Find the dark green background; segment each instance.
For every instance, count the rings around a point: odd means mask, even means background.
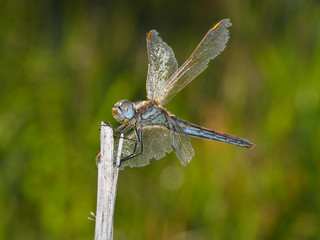
[[[151,29],[157,29],[161,36],[174,50],[180,65],[185,61],[210,27],[221,19],[229,17],[234,25],[230,29],[230,39],[224,52],[211,62],[209,67],[165,107],[178,116],[207,127],[244,137],[255,143],[257,147],[250,150],[212,141],[192,139],[195,155],[189,167],[183,167],[173,152],[159,162],[154,160],[148,167],[120,171],[115,216],[115,239],[320,239],[320,193],[319,189],[320,143],[320,1],[259,1],[249,0],[207,1],[129,1],[35,1],[1,0],[0,5],[0,202],[0,239],[94,239],[94,222],[87,220],[91,210],[95,213],[97,176],[95,156],[99,148],[99,126],[101,120],[115,122],[111,113],[112,105],[120,99],[145,100],[145,83],[147,68],[145,34]]]

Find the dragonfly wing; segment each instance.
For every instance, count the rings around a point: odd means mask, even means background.
[[[147,126],[142,128],[142,132],[143,150],[142,154],[135,157],[129,160],[122,162],[120,169],[122,169],[127,166],[134,167],[141,167],[150,164],[150,159],[154,158],[158,160],[164,157],[166,153],[170,153],[173,149],[171,145],[170,138],[170,132],[167,128],[160,126]],[[135,141],[124,139],[123,147],[122,151],[121,158],[123,158],[131,154],[134,148]],[[133,132],[126,136],[126,138],[133,139],[137,139],[136,133]],[[118,140],[115,144],[114,153],[116,157],[116,153],[117,155]],[[135,153],[140,153],[141,149],[139,143]]]
[[[177,156],[181,162],[183,166],[186,166],[192,159],[194,155],[194,151],[190,142],[191,138],[173,119],[169,118],[168,119],[169,125],[172,130],[170,132],[170,139],[172,146],[175,151]]]
[[[153,30],[148,33],[146,38],[148,55],[148,72],[146,84],[146,88],[148,100],[154,100],[157,95],[158,97],[161,88],[168,79],[178,68],[178,64],[173,51],[170,46],[163,42],[161,38],[156,30]]]
[[[170,131],[170,137],[172,146],[174,149],[177,156],[181,162],[183,166],[187,166],[187,165],[192,159],[194,155],[194,151],[190,142],[190,139],[186,134]]]
[[[230,19],[224,19],[215,25],[210,29],[202,40],[189,58],[165,83],[161,82],[162,85],[159,89],[162,91],[156,93],[155,99],[159,104],[164,105],[170,101],[173,97],[187,85],[198,75],[207,68],[209,61],[213,59],[221,52],[225,49],[227,42],[229,38],[229,32],[227,28],[232,25]]]

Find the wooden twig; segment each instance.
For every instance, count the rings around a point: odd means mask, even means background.
[[[95,233],[95,240],[109,240],[113,239],[113,223],[117,184],[120,160],[122,144],[123,142],[122,134],[119,140],[119,145],[116,163],[114,167],[113,160],[114,162],[113,156],[114,148],[113,131],[110,127],[101,122],[101,154],[100,161],[98,164],[98,182],[97,199],[97,203]]]

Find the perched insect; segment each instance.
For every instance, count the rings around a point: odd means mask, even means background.
[[[116,103],[112,111],[114,117],[121,125],[114,129],[122,133],[127,133],[131,130],[134,130],[124,138],[124,146],[122,152],[121,167],[129,166],[136,167],[147,165],[151,158],[160,159],[173,150],[184,166],[188,164],[194,155],[193,149],[190,143],[190,137],[198,137],[227,143],[242,147],[251,148],[254,144],[245,139],[199,126],[182,119],[168,112],[163,106],[167,103],[179,92],[207,67],[209,62],[225,49],[229,36],[229,32],[227,28],[232,25],[229,19],[224,19],[213,26],[204,37],[187,61],[179,68],[173,51],[159,36],[157,31],[153,30],[148,33],[146,37],[148,56],[148,71],[146,84],[147,98],[148,100],[135,103],[128,100],[122,100]]]

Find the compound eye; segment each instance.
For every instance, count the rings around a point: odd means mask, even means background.
[[[131,102],[127,100],[121,100],[119,103],[120,107],[123,108],[130,108],[131,106]]]

